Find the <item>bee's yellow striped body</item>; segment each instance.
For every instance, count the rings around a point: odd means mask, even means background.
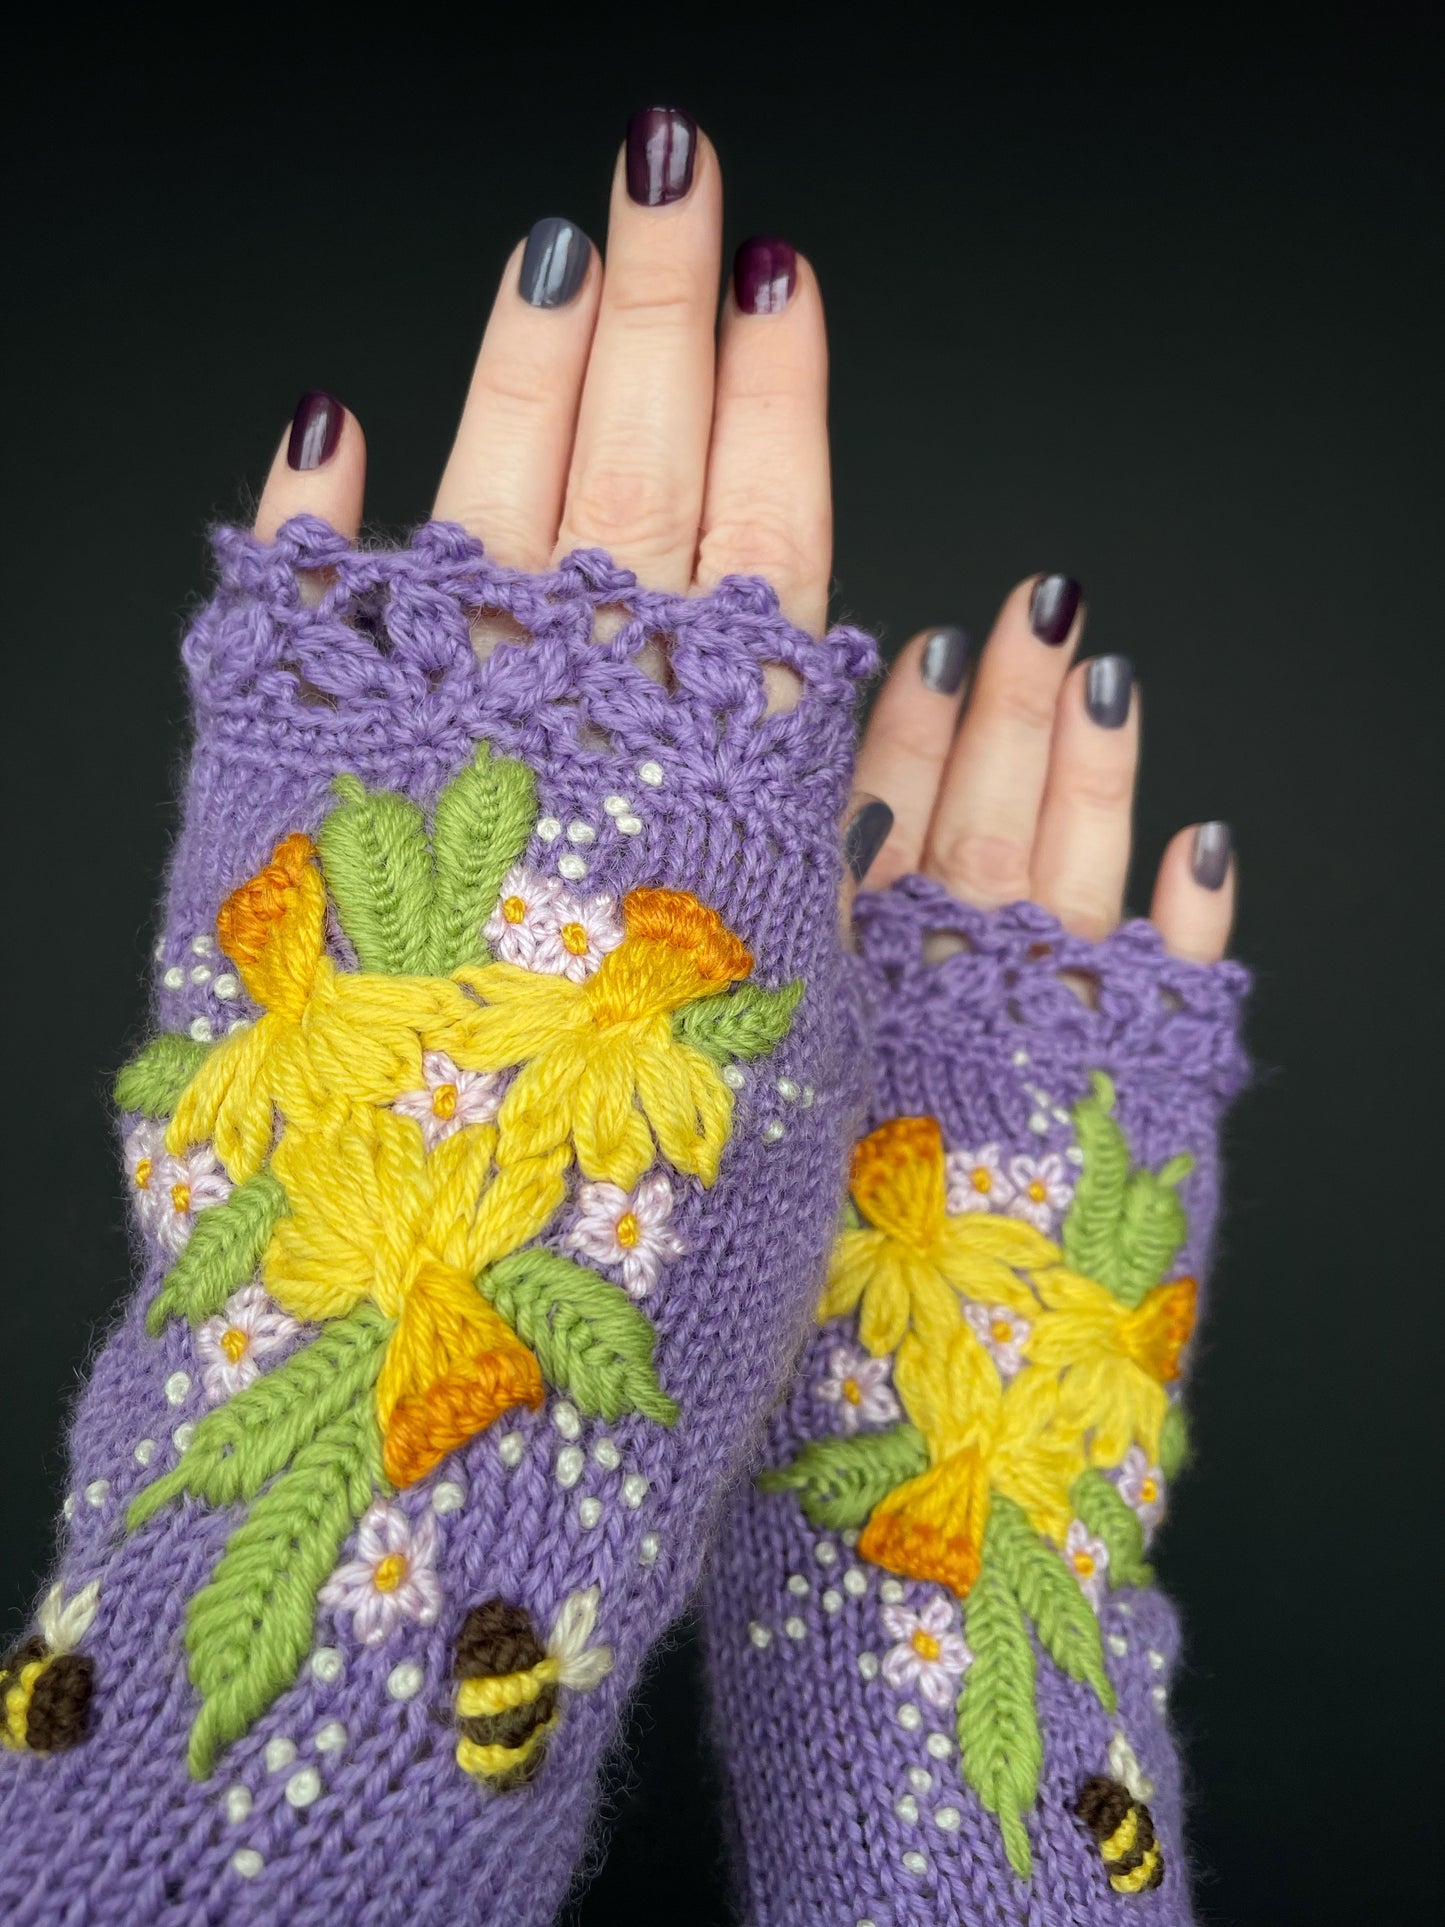
[[[1122,1894],[1140,1893],[1159,1886],[1164,1876],[1164,1859],[1148,1806],[1132,1796],[1125,1784],[1104,1776],[1095,1776],[1084,1784],[1074,1810],[1095,1841],[1113,1889]]]
[[[0,1669],[0,1741],[9,1749],[49,1753],[74,1745],[85,1736],[93,1681],[93,1668],[90,1658],[67,1652],[56,1652],[40,1637],[32,1637],[6,1659]]]
[[[472,1776],[501,1791],[529,1780],[541,1764],[549,1735],[556,1724],[561,1662],[547,1652],[526,1609],[493,1599],[471,1610],[458,1637],[454,1669],[457,1680],[456,1713],[459,1738],[456,1750],[457,1763]]]

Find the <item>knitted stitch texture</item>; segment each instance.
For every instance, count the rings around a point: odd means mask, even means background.
[[[704,1585],[711,1692],[743,1849],[747,1921],[767,1927],[936,1927],[936,1923],[1181,1927],[1192,1918],[1181,1839],[1180,1770],[1166,1715],[1179,1631],[1143,1557],[1186,1447],[1178,1383],[1218,1206],[1218,1120],[1246,1077],[1237,1024],[1248,978],[1233,962],[1206,968],[1168,957],[1151,925],[1131,922],[1097,944],[1071,938],[1039,907],[1021,903],[985,916],[917,876],[858,899],[857,925],[877,1026],[873,1093],[827,1288],[792,1388],[770,1424],[763,1472],[732,1503]]]
[[[38,1626],[0,1675],[8,1750],[0,1758],[0,1916],[10,1923],[547,1923],[584,1847],[600,1767],[644,1655],[693,1589],[721,1488],[755,1446],[815,1299],[862,1099],[856,985],[838,950],[835,910],[857,684],[875,668],[872,643],[849,629],[816,641],[789,626],[765,583],[735,578],[697,599],[649,593],[597,551],[536,577],[495,567],[458,527],[427,525],[400,551],[361,552],[314,518],[297,518],[268,547],[235,530],[216,536],[219,588],[184,642],[197,734],[155,966],[155,1038],[117,1084],[143,1263],[139,1291],[97,1362],[73,1424],[59,1565]],[[794,710],[765,715],[765,665],[786,664],[802,684]],[[476,623],[507,638],[479,660]]]

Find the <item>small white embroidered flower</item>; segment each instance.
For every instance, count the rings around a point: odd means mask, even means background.
[[[393,1101],[392,1109],[419,1122],[427,1151],[467,1125],[493,1122],[501,1105],[501,1075],[460,1069],[444,1051],[425,1051],[422,1062],[424,1089],[405,1093]]]
[[[216,1404],[245,1389],[260,1376],[259,1360],[279,1349],[300,1330],[298,1323],[279,1310],[261,1286],[252,1285],[235,1292],[227,1302],[222,1313],[203,1322],[196,1330],[195,1347],[203,1367],[202,1377],[206,1396]]]
[[[962,1308],[967,1323],[993,1360],[1003,1381],[1008,1382],[1022,1369],[1024,1362],[1022,1350],[1032,1331],[1031,1323],[1003,1306],[988,1307],[966,1302]]]
[[[530,968],[542,972],[561,975],[580,983],[594,973],[605,956],[622,942],[625,932],[617,898],[609,893],[583,898],[561,890],[539,918]]]
[[[483,934],[496,959],[530,968],[540,925],[563,888],[556,879],[539,876],[519,864],[512,868],[503,881],[497,906],[485,924]]]
[[[930,1599],[919,1613],[891,1604],[881,1610],[884,1628],[895,1643],[884,1656],[881,1672],[890,1685],[901,1692],[916,1684],[922,1695],[937,1707],[948,1707],[955,1697],[957,1682],[974,1658],[960,1633],[955,1629],[953,1609],[943,1596]]]
[[[355,1636],[368,1647],[381,1645],[404,1617],[428,1626],[437,1620],[443,1598],[435,1569],[438,1532],[435,1517],[429,1509],[412,1522],[403,1511],[383,1500],[372,1503],[359,1524],[355,1559],[340,1565],[321,1589],[318,1600],[325,1605],[351,1614]]]
[[[976,1211],[1005,1208],[1012,1196],[1012,1188],[1004,1169],[999,1145],[990,1143],[975,1151],[957,1151],[949,1153],[946,1159],[946,1210],[953,1215]]]
[[[1131,1445],[1119,1469],[1117,1487],[1121,1497],[1135,1511],[1146,1531],[1156,1527],[1163,1517],[1165,1508],[1165,1481],[1161,1468],[1149,1463],[1146,1453],[1137,1445]]]
[[[1009,1205],[1010,1214],[1024,1219],[1046,1235],[1051,1231],[1057,1214],[1067,1207],[1073,1192],[1065,1161],[1059,1153],[1048,1153],[1038,1159],[1019,1154],[1010,1160],[1009,1173],[1012,1195]]]
[[[142,1120],[126,1138],[123,1151],[125,1169],[132,1191],[140,1224],[145,1231],[153,1233],[158,1227],[165,1205],[161,1181],[161,1168],[167,1157],[164,1146],[165,1125],[157,1121]]]
[[[828,1375],[817,1384],[817,1392],[822,1399],[837,1406],[840,1430],[846,1434],[855,1433],[862,1424],[881,1424],[894,1422],[902,1416],[901,1407],[889,1381],[890,1361],[888,1357],[873,1358],[856,1348],[840,1346],[831,1349],[828,1360]]]
[[[1096,1611],[1100,1607],[1109,1561],[1108,1549],[1103,1540],[1092,1535],[1081,1520],[1073,1519],[1068,1527],[1062,1554],[1085,1596]]]
[[[178,1158],[164,1153],[154,1164],[146,1189],[157,1191],[154,1229],[162,1246],[172,1258],[178,1257],[187,1244],[198,1213],[225,1200],[233,1189],[209,1144],[194,1147]]]
[[[643,1178],[631,1193],[602,1180],[581,1185],[577,1197],[579,1212],[565,1243],[600,1264],[621,1266],[623,1287],[634,1299],[646,1296],[656,1284],[662,1268],[684,1254],[687,1247],[669,1222],[675,1201],[667,1175],[657,1172]]]

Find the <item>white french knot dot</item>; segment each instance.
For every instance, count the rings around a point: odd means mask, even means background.
[[[64,1518],[68,1521],[73,1519],[76,1507],[76,1498],[74,1493],[68,1493],[63,1501],[62,1510]]]
[[[915,1793],[921,1794],[926,1793],[932,1788],[933,1776],[926,1768],[915,1766],[909,1770],[908,1778]]]
[[[799,1597],[808,1597],[810,1590],[809,1580],[800,1574],[794,1574],[787,1577],[786,1586],[788,1591]]]
[[[263,1756],[268,1770],[274,1773],[283,1770],[294,1762],[297,1752],[296,1743],[288,1737],[276,1736],[267,1742]]]
[[[558,872],[569,881],[579,881],[585,878],[588,872],[588,866],[581,856],[569,852],[558,859]]]
[[[185,983],[185,972],[180,966],[172,966],[165,971],[162,980],[163,986],[167,989],[172,991],[181,989]]]
[[[447,1514],[461,1509],[465,1503],[466,1494],[462,1486],[452,1481],[445,1481],[438,1484],[432,1494],[431,1501],[432,1509],[438,1514]]]
[[[877,1677],[879,1670],[879,1661],[876,1655],[870,1652],[865,1652],[858,1655],[857,1665],[861,1676],[866,1680],[871,1680]]]
[[[913,1823],[917,1821],[919,1814],[917,1803],[912,1794],[900,1796],[894,1803],[895,1814],[906,1823]]]
[[[340,1650],[334,1647],[321,1647],[312,1655],[311,1668],[313,1675],[323,1683],[333,1683],[341,1678],[344,1670],[344,1658]]]
[[[724,1067],[722,1073],[723,1081],[730,1089],[737,1091],[744,1088],[747,1080],[744,1072],[737,1065],[729,1064]]]
[[[584,1468],[584,1454],[578,1445],[568,1445],[558,1452],[555,1469],[555,1474],[558,1484],[568,1490],[577,1483],[581,1476]]]
[[[601,1501],[597,1497],[590,1495],[579,1501],[578,1516],[585,1529],[594,1529],[601,1519],[603,1509]]]
[[[948,1758],[952,1750],[952,1744],[946,1735],[935,1731],[929,1735],[926,1744],[927,1750],[932,1757],[942,1760]]]
[[[535,827],[535,834],[541,840],[549,843],[555,841],[562,833],[563,826],[558,818],[548,816],[539,819]]]
[[[83,1495],[89,1505],[97,1509],[103,1506],[110,1490],[110,1482],[105,1479],[97,1479],[87,1485]]]
[[[566,1400],[559,1400],[553,1405],[550,1416],[553,1424],[558,1432],[566,1439],[573,1440],[578,1438],[581,1428],[580,1418],[576,1407]]]
[[[835,1614],[841,1610],[844,1604],[844,1599],[841,1593],[831,1588],[822,1593],[821,1604],[826,1613]]]
[[[239,989],[238,979],[232,973],[222,973],[216,977],[213,986],[214,995],[223,1000],[230,1000],[237,996]]]
[[[616,818],[628,814],[630,810],[630,802],[626,797],[614,793],[604,798],[603,805],[604,812],[610,817]]]
[[[657,1533],[651,1531],[643,1535],[640,1542],[639,1551],[640,1562],[645,1566],[649,1567],[655,1564],[660,1548],[660,1539]]]
[[[313,1745],[316,1750],[323,1752],[340,1752],[347,1743],[348,1735],[346,1727],[340,1721],[331,1721],[319,1729],[313,1740]]]
[[[890,1579],[882,1582],[879,1589],[879,1596],[884,1604],[898,1604],[902,1602],[905,1596],[903,1586],[896,1580]]]
[[[648,760],[639,765],[637,773],[639,780],[650,787],[661,787],[665,780],[665,773],[660,763],[654,760]]]
[[[521,1434],[514,1431],[502,1436],[498,1443],[498,1453],[504,1465],[514,1468],[521,1460],[524,1453],[525,1443]]]
[[[765,1143],[774,1144],[780,1141],[786,1135],[786,1126],[782,1120],[774,1119],[768,1122],[761,1132],[761,1137]]]
[[[313,1804],[321,1793],[321,1779],[316,1767],[306,1766],[296,1773],[288,1780],[285,1790],[285,1798],[290,1805],[298,1809],[303,1809]]]
[[[153,1458],[158,1442],[150,1438],[144,1438],[136,1444],[134,1451],[134,1457],[141,1466],[148,1466]]]
[[[191,940],[190,947],[193,953],[199,956],[208,956],[213,954],[215,949],[214,940],[208,935],[203,933],[195,936]]]
[[[582,819],[575,819],[567,827],[566,834],[568,841],[579,846],[588,846],[596,841],[596,830]]]
[[[621,1463],[621,1453],[615,1442],[606,1437],[597,1441],[592,1448],[592,1456],[599,1465],[608,1470],[617,1470]]]
[[[927,1870],[927,1859],[922,1853],[915,1851],[908,1851],[902,1857],[902,1864],[907,1871],[916,1875],[923,1875]]]
[[[648,1481],[644,1475],[634,1472],[627,1475],[622,1482],[622,1494],[625,1504],[634,1509],[640,1506],[648,1490]]]
[[[164,1389],[167,1401],[173,1406],[178,1406],[184,1403],[191,1389],[191,1378],[183,1371],[176,1371],[167,1378]]]
[[[958,1808],[946,1804],[936,1810],[933,1817],[937,1826],[944,1831],[957,1831],[961,1823],[961,1814]]]
[[[252,1796],[248,1788],[242,1785],[234,1785],[227,1792],[225,1799],[226,1819],[233,1824],[238,1824],[249,1816],[252,1809]]]
[[[188,1449],[194,1437],[196,1427],[194,1422],[187,1421],[176,1427],[172,1434],[172,1439],[177,1451],[183,1453]]]
[[[917,1705],[911,1702],[905,1702],[898,1707],[898,1721],[907,1730],[914,1731],[921,1725],[922,1715]]]
[[[202,986],[211,980],[212,973],[209,967],[205,965],[197,965],[190,970],[190,981],[193,985]]]
[[[263,1870],[265,1863],[261,1854],[254,1849],[244,1848],[236,1851],[231,1857],[230,1866],[242,1878],[254,1878]]]
[[[406,1701],[414,1698],[421,1688],[424,1680],[422,1668],[414,1662],[401,1662],[391,1670],[386,1683],[386,1689],[389,1696],[398,1701]]]
[[[771,1643],[773,1635],[770,1629],[755,1621],[750,1623],[748,1631],[750,1641],[754,1647],[760,1650],[766,1649]]]
[[[806,1624],[800,1617],[792,1616],[785,1620],[783,1630],[788,1637],[793,1640],[802,1640],[806,1635]]]
[[[645,826],[641,818],[631,813],[615,818],[615,826],[619,833],[628,836],[636,836],[642,834]]]
[[[210,1042],[213,1038],[213,1028],[209,1019],[203,1016],[197,1016],[191,1023],[189,1027],[189,1033],[194,1042]]]

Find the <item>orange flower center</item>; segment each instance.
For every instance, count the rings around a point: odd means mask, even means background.
[[[1036,1203],[1046,1203],[1048,1196],[1047,1189],[1041,1180],[1035,1179],[1028,1187],[1028,1194],[1031,1200]]]
[[[1076,1571],[1082,1579],[1092,1577],[1096,1569],[1096,1563],[1092,1555],[1086,1551],[1080,1550],[1073,1555],[1073,1563]]]
[[[589,949],[589,937],[585,926],[579,922],[573,921],[561,926],[560,936],[564,948],[573,956],[585,956]]]
[[[1142,1480],[1139,1488],[1141,1501],[1146,1504],[1152,1504],[1159,1497],[1159,1490],[1157,1482],[1150,1476]]]
[[[615,1234],[618,1244],[625,1249],[630,1249],[637,1245],[641,1236],[641,1226],[634,1212],[629,1210],[620,1217],[615,1228]]]
[[[1001,1345],[1005,1345],[1011,1342],[1014,1336],[1012,1325],[1006,1320],[994,1320],[990,1327],[991,1334],[995,1342]]]
[[[451,1119],[456,1112],[459,1094],[458,1087],[455,1083],[447,1082],[435,1087],[432,1094],[432,1111],[434,1116],[444,1121]]]
[[[225,1330],[220,1340],[220,1347],[231,1364],[236,1366],[248,1351],[249,1341],[247,1333],[236,1327],[230,1327]]]
[[[842,1397],[850,1404],[856,1406],[862,1403],[863,1393],[856,1379],[849,1377],[842,1382]]]
[[[183,1215],[189,1212],[191,1204],[191,1188],[186,1182],[178,1182],[171,1187],[171,1199],[174,1211],[179,1215]]]
[[[517,925],[525,920],[527,909],[526,901],[521,896],[513,895],[508,897],[502,902],[501,911],[504,920],[510,924]]]
[[[390,1553],[379,1562],[373,1571],[373,1583],[376,1590],[383,1593],[393,1592],[400,1585],[407,1572],[407,1560],[401,1553]]]
[[[977,1166],[970,1175],[970,1181],[974,1189],[981,1194],[986,1195],[991,1191],[993,1182],[991,1172],[985,1166]]]
[[[938,1660],[941,1650],[941,1644],[938,1637],[920,1628],[912,1633],[910,1643],[917,1654],[926,1661],[931,1662]]]
[[[139,1160],[136,1166],[134,1174],[134,1181],[137,1187],[143,1190],[147,1188],[154,1168],[152,1158],[144,1157]]]

